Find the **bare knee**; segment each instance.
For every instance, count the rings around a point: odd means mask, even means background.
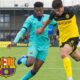
[[[27,67],[31,67],[33,64],[34,63],[29,63],[29,61],[26,65]]]
[[[80,60],[80,59],[75,59],[75,61],[79,62]]]
[[[75,61],[79,62],[80,60],[80,58],[72,57]]]
[[[62,59],[69,56],[67,53],[61,53],[61,57]]]
[[[71,56],[74,60],[78,62],[79,60],[80,62],[80,54],[78,50],[75,50],[74,53],[71,54]]]
[[[65,44],[64,46],[60,48],[61,57],[62,59],[66,57],[69,57],[69,55],[72,49],[68,44]]]
[[[29,67],[33,65],[35,61],[35,59],[31,57],[28,57],[28,62],[27,60],[26,66]]]

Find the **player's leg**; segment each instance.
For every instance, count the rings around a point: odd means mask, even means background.
[[[77,49],[71,54],[70,54],[72,58],[76,61],[80,61],[80,53]]]
[[[27,73],[21,80],[27,80],[34,76],[39,70],[43,64],[47,55],[48,51],[49,50],[45,50],[43,51],[39,51],[39,52],[36,59],[33,67],[32,70]]]
[[[28,67],[32,66],[35,61],[36,55],[37,55],[37,51],[35,46],[30,46],[28,49],[28,56],[27,57],[25,56],[20,57],[17,62],[18,64],[22,64],[21,63],[27,66]]]
[[[69,80],[73,80],[72,75],[72,70],[71,61],[69,55],[71,53],[72,49],[68,44],[65,44],[64,46],[60,48],[60,51],[61,57],[63,60],[64,67],[66,72],[67,78]]]
[[[35,75],[39,70],[44,62],[40,60],[38,60],[36,59],[33,67],[32,70],[31,69],[28,73],[27,72],[21,80],[28,80],[34,76],[35,76]]]
[[[77,48],[78,42],[79,42],[79,38],[78,38],[76,39],[75,39],[73,44],[72,47],[73,45],[73,50],[70,54],[73,59],[77,61],[80,61],[80,53]]]

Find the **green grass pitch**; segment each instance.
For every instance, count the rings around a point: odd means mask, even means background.
[[[63,63],[60,57],[59,48],[52,47],[50,48],[48,53],[49,53],[46,59],[46,61],[40,70],[37,74],[37,75],[30,79],[31,80],[67,80],[66,77],[65,72],[63,67]],[[14,74],[11,76],[7,78],[1,77],[0,75],[0,80],[20,80],[21,76],[22,78],[24,74],[28,72],[31,68],[28,68],[23,65],[17,65],[16,62],[19,57],[23,55],[27,55],[26,51],[27,53],[27,51],[26,47],[16,47],[14,48],[9,49],[5,48],[0,48],[0,57],[3,57],[1,56],[6,57],[15,57],[16,58],[15,62],[16,66],[16,70],[15,74]],[[72,59],[71,58],[73,70],[73,74],[74,80],[80,80],[80,62],[76,62]]]

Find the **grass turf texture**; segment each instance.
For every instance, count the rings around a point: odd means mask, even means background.
[[[50,48],[49,49],[49,53],[46,59],[46,61],[40,70],[37,74],[37,75],[30,79],[31,80],[67,80],[66,77],[65,72],[63,66],[63,62],[60,57],[59,48],[52,47]],[[7,78],[5,78],[0,76],[0,80],[20,80],[21,76],[22,78],[24,74],[28,72],[31,68],[28,68],[23,65],[17,65],[16,62],[19,57],[23,55],[24,55],[28,54],[26,53],[27,51],[26,47],[16,47],[14,48],[9,49],[5,48],[0,48],[0,57],[3,57],[1,56],[6,57],[15,57],[16,58],[15,62],[16,66],[16,70],[15,74],[14,74],[11,76]],[[74,80],[80,80],[80,62],[76,62],[72,59],[71,58],[73,70],[73,74]]]

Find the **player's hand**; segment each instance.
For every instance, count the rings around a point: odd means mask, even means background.
[[[44,30],[45,29],[39,28],[36,30],[36,34],[41,34]]]
[[[10,48],[16,45],[15,44],[14,42],[10,42],[12,43],[8,44],[7,48]]]

